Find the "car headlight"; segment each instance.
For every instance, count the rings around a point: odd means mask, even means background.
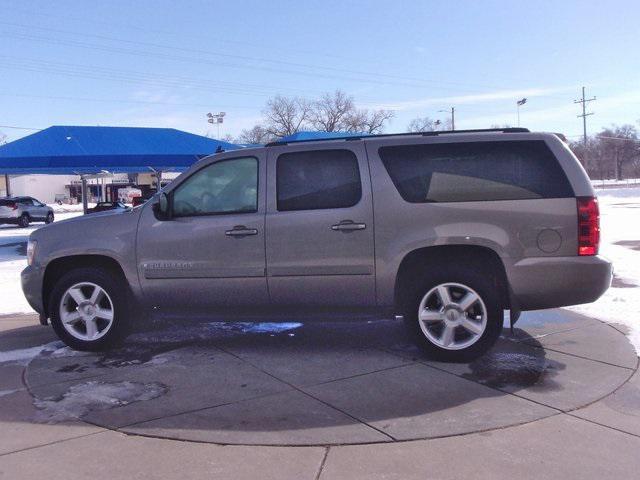
[[[29,266],[33,265],[34,262],[37,245],[37,241],[29,239],[28,241],[27,248],[27,262]]]

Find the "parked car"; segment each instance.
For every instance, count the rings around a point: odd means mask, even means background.
[[[216,154],[198,162],[141,208],[100,216],[70,219],[30,234],[28,267],[21,274],[26,299],[67,345],[80,350],[98,350],[113,344],[144,311],[191,318],[209,314],[283,319],[292,314],[299,319],[395,314],[403,317],[409,331],[430,357],[446,361],[468,361],[488,351],[503,329],[503,311],[508,309],[513,323],[522,311],[593,302],[609,288],[613,266],[599,254],[599,217],[597,200],[585,171],[570,150],[554,133],[530,133],[527,129],[437,132],[280,143]]]
[[[134,207],[139,206],[143,204],[148,200],[149,200],[149,197],[142,196],[132,197],[132,206]]]
[[[111,210],[128,210],[129,208],[124,204],[120,202],[98,202],[95,207],[87,209],[87,214],[101,212]]]
[[[31,197],[23,196],[7,197],[0,199],[0,224],[15,224],[24,228],[28,227],[31,222],[44,222],[48,224],[54,222],[54,213],[52,208]]]

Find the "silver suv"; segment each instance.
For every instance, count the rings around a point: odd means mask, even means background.
[[[0,224],[15,224],[24,228],[28,227],[31,222],[38,221],[42,221],[48,224],[54,222],[54,213],[52,208],[31,197],[21,196],[23,197],[10,197],[0,198]]]
[[[469,361],[492,347],[503,327],[503,310],[509,310],[513,323],[522,311],[593,302],[611,285],[612,265],[598,255],[599,233],[598,204],[587,175],[567,146],[554,134],[529,132],[525,129],[502,130],[368,136],[284,143],[220,153],[199,161],[145,205],[127,212],[105,213],[63,221],[30,234],[27,268],[22,272],[23,292],[44,323],[49,319],[60,338],[72,348],[89,350],[105,348],[126,333],[128,327],[149,312],[161,316],[248,318],[326,318],[330,315],[353,318],[365,315],[401,315],[413,336],[430,357],[448,361]]]

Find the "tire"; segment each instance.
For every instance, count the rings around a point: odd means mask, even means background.
[[[18,224],[21,228],[26,228],[29,226],[30,222],[30,218],[28,214],[25,213],[21,215],[19,219]]]
[[[406,297],[403,307],[405,325],[410,336],[430,359],[447,362],[469,362],[484,354],[495,344],[501,333],[503,324],[503,311],[500,292],[496,285],[495,278],[481,265],[470,264],[464,267],[455,265],[440,268],[434,266],[414,283],[415,287]],[[463,300],[467,294],[475,294],[478,298],[466,309]],[[441,300],[442,295],[449,296],[450,301],[445,308]],[[445,335],[445,329],[452,333]],[[419,320],[419,312],[424,320]],[[473,295],[468,298],[473,300]]]
[[[46,217],[45,222],[45,224],[48,224],[53,223],[54,219],[54,214],[51,212],[49,212]]]
[[[49,311],[52,325],[59,338],[72,349],[84,351],[100,351],[116,345],[126,336],[128,323],[128,295],[119,278],[106,269],[88,267],[71,270],[58,279],[49,297]],[[92,296],[95,292],[95,286],[104,292],[98,295],[98,301],[91,303]],[[111,311],[111,319],[105,314]],[[82,303],[76,300],[83,299]]]

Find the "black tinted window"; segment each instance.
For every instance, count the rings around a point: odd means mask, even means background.
[[[412,203],[431,202],[451,202],[572,197],[573,191],[562,169],[544,141],[502,141],[392,146],[379,148],[379,154],[398,191],[405,200]]]
[[[280,211],[339,208],[350,207],[358,203],[361,197],[361,183],[357,160],[353,152],[346,150],[324,150],[289,153],[279,155],[277,162],[277,206]]]

